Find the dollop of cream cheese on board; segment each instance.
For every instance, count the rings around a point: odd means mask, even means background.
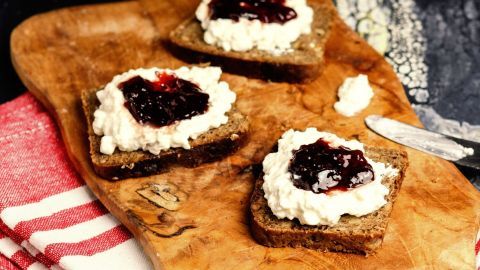
[[[132,151],[141,150],[148,151],[153,154],[158,154],[163,150],[178,147],[190,149],[189,139],[194,139],[211,129],[217,128],[229,121],[226,114],[231,108],[236,99],[236,94],[230,90],[229,85],[223,81],[219,81],[222,71],[219,67],[194,67],[190,68],[182,67],[176,70],[155,68],[130,70],[117,76],[101,90],[97,92],[97,97],[100,102],[100,106],[94,113],[93,129],[96,135],[102,136],[101,141],[100,152],[109,155],[113,154],[116,148],[122,151]],[[155,127],[138,123],[124,105],[125,99],[118,85],[138,75],[147,80],[154,81],[158,79],[155,73],[162,73],[173,74],[182,79],[190,81],[198,85],[203,93],[209,94],[208,109],[204,114],[196,115],[189,119],[182,120],[170,125],[161,127]]]
[[[247,51],[255,48],[264,51],[277,55],[291,50],[292,44],[303,34],[310,34],[314,13],[312,8],[307,5],[306,0],[285,0],[285,6],[292,8],[297,13],[297,17],[282,24],[276,23],[264,23],[257,19],[253,20],[249,20],[245,18],[241,18],[237,21],[230,19],[221,19],[211,20],[208,5],[212,0],[202,0],[196,11],[196,17],[201,23],[201,25],[204,30],[204,41],[208,44],[220,47],[226,51]]]
[[[278,142],[278,151],[267,155],[263,162],[264,181],[263,188],[268,205],[276,217],[280,219],[287,218],[291,220],[297,218],[303,225],[336,225],[343,214],[349,214],[359,217],[374,212],[387,203],[385,198],[389,193],[389,189],[382,184],[383,179],[398,175],[398,170],[383,163],[366,158],[373,169],[375,177],[374,181],[361,186],[344,191],[335,191],[319,194],[298,188],[294,186],[288,167],[293,156],[293,151],[298,150],[301,146],[313,143],[321,138],[327,142],[333,147],[345,146],[353,150],[365,151],[363,144],[355,140],[347,141],[327,132],[320,132],[314,128],[309,128],[302,132],[291,130],[284,133]],[[322,183],[328,179],[319,179]],[[320,172],[319,177],[323,177]]]
[[[361,74],[356,77],[352,77],[345,79],[344,83],[339,87],[338,93],[339,101],[334,104],[334,109],[339,113],[345,116],[350,117],[355,115],[364,109],[367,108],[371,100],[374,95],[373,89],[369,86],[368,76]]]

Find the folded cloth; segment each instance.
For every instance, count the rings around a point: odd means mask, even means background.
[[[0,269],[31,269],[29,270],[36,269],[40,270],[43,269],[47,269],[45,265],[39,261],[29,253],[7,236],[0,232],[0,251],[1,255],[0,260]]]
[[[13,101],[0,106],[0,253],[4,256],[0,257],[0,269],[151,269],[150,263],[133,237],[98,201],[75,171],[69,161],[54,122],[44,109],[28,92]]]

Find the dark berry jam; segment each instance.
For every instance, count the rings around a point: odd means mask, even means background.
[[[196,84],[179,78],[174,75],[163,73],[157,73],[158,80],[152,82],[144,79],[140,76],[136,76],[118,85],[118,87],[123,93],[126,100],[125,105],[139,124],[147,124],[158,127],[167,126],[179,120],[184,120],[203,113],[207,111],[209,95],[200,91],[201,90]]]
[[[333,148],[325,141],[320,139],[314,143],[301,146],[298,150],[294,151],[288,170],[292,175],[292,181],[296,187],[305,190],[311,191],[315,193],[323,193],[334,190],[339,190],[344,191],[350,188],[354,188],[361,185],[366,184],[374,180],[374,174],[373,169],[364,156],[362,151],[358,150],[352,150],[346,147]],[[319,181],[319,174],[328,180]]]
[[[289,7],[285,6],[285,0],[213,0],[209,3],[210,17],[213,21],[220,18],[227,19],[231,19],[237,21],[241,18],[245,18],[249,20],[253,20],[257,19],[265,23],[278,23],[282,24],[297,17],[295,10]]]

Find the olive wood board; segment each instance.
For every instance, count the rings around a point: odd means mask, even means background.
[[[326,50],[326,67],[322,76],[311,83],[301,85],[269,82],[228,74],[222,77],[237,94],[237,108],[250,117],[251,132],[248,144],[236,153],[221,161],[202,165],[196,168],[180,168],[155,176],[111,182],[95,176],[89,159],[86,126],[80,103],[80,91],[87,89],[97,89],[111,80],[114,75],[132,68],[157,66],[173,68],[185,65],[170,54],[165,44],[170,30],[193,13],[198,1],[178,0],[146,0],[140,2],[124,2],[68,8],[34,16],[17,27],[11,36],[11,52],[14,65],[24,84],[46,107],[56,119],[73,165],[99,199],[137,238],[157,269],[434,269],[474,269],[474,243],[479,222],[480,194],[451,163],[387,141],[366,128],[363,119],[370,114],[379,114],[421,127],[399,81],[389,64],[336,16]],[[374,256],[322,252],[300,248],[267,248],[256,243],[250,234],[247,210],[254,180],[250,165],[260,163],[282,133],[290,128],[302,130],[307,127],[333,132],[345,138],[355,138],[368,145],[405,149],[408,153],[410,165],[392,213],[382,246]],[[359,74],[367,74],[376,94],[369,107],[356,116],[348,118],[337,114],[333,108],[338,88],[345,78]],[[165,198],[175,195],[179,202],[172,207],[165,205]],[[150,187],[160,187],[164,196],[152,195]],[[157,205],[149,202],[144,196],[159,200]]]

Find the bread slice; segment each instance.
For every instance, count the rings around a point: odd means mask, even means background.
[[[170,33],[170,40],[173,45],[172,50],[177,57],[189,62],[199,63],[206,62],[210,62],[214,65],[222,66],[225,71],[251,77],[265,79],[273,81],[300,82],[307,82],[313,80],[321,74],[324,66],[324,47],[329,35],[334,12],[331,6],[325,4],[311,3],[310,5],[314,10],[314,19],[311,34],[307,35],[302,35],[297,41],[292,44],[293,51],[279,55],[274,55],[267,52],[254,49],[246,52],[225,51],[221,48],[205,43],[203,37],[204,30],[202,29],[199,21],[194,17],[185,21]]]
[[[366,156],[376,161],[390,164],[399,170],[398,176],[384,179],[382,183],[388,187],[390,192],[387,198],[387,204],[375,212],[361,217],[357,217],[349,215],[343,215],[340,219],[339,223],[333,226],[317,226],[301,225],[298,220],[278,219],[271,211],[264,196],[263,185],[263,175],[256,182],[251,200],[250,210],[251,218],[251,231],[255,239],[261,244],[270,247],[303,247],[325,251],[332,251],[370,255],[381,246],[393,205],[403,180],[408,163],[406,152],[370,147],[366,147]]]
[[[101,177],[112,180],[124,179],[125,178],[146,176],[163,172],[174,166],[194,167],[203,163],[218,160],[235,151],[243,145],[248,136],[249,126],[247,118],[241,114],[238,110],[232,109],[228,114],[229,120],[226,124],[211,130],[203,134],[194,140],[190,140],[191,149],[175,148],[163,151],[158,156],[145,151],[122,152],[117,149],[112,155],[105,155],[99,152],[101,137],[95,134],[92,127],[93,119],[93,114],[99,104],[94,91],[84,91],[81,96],[83,109],[86,117],[88,129],[88,136],[90,144],[90,155],[94,170]]]

